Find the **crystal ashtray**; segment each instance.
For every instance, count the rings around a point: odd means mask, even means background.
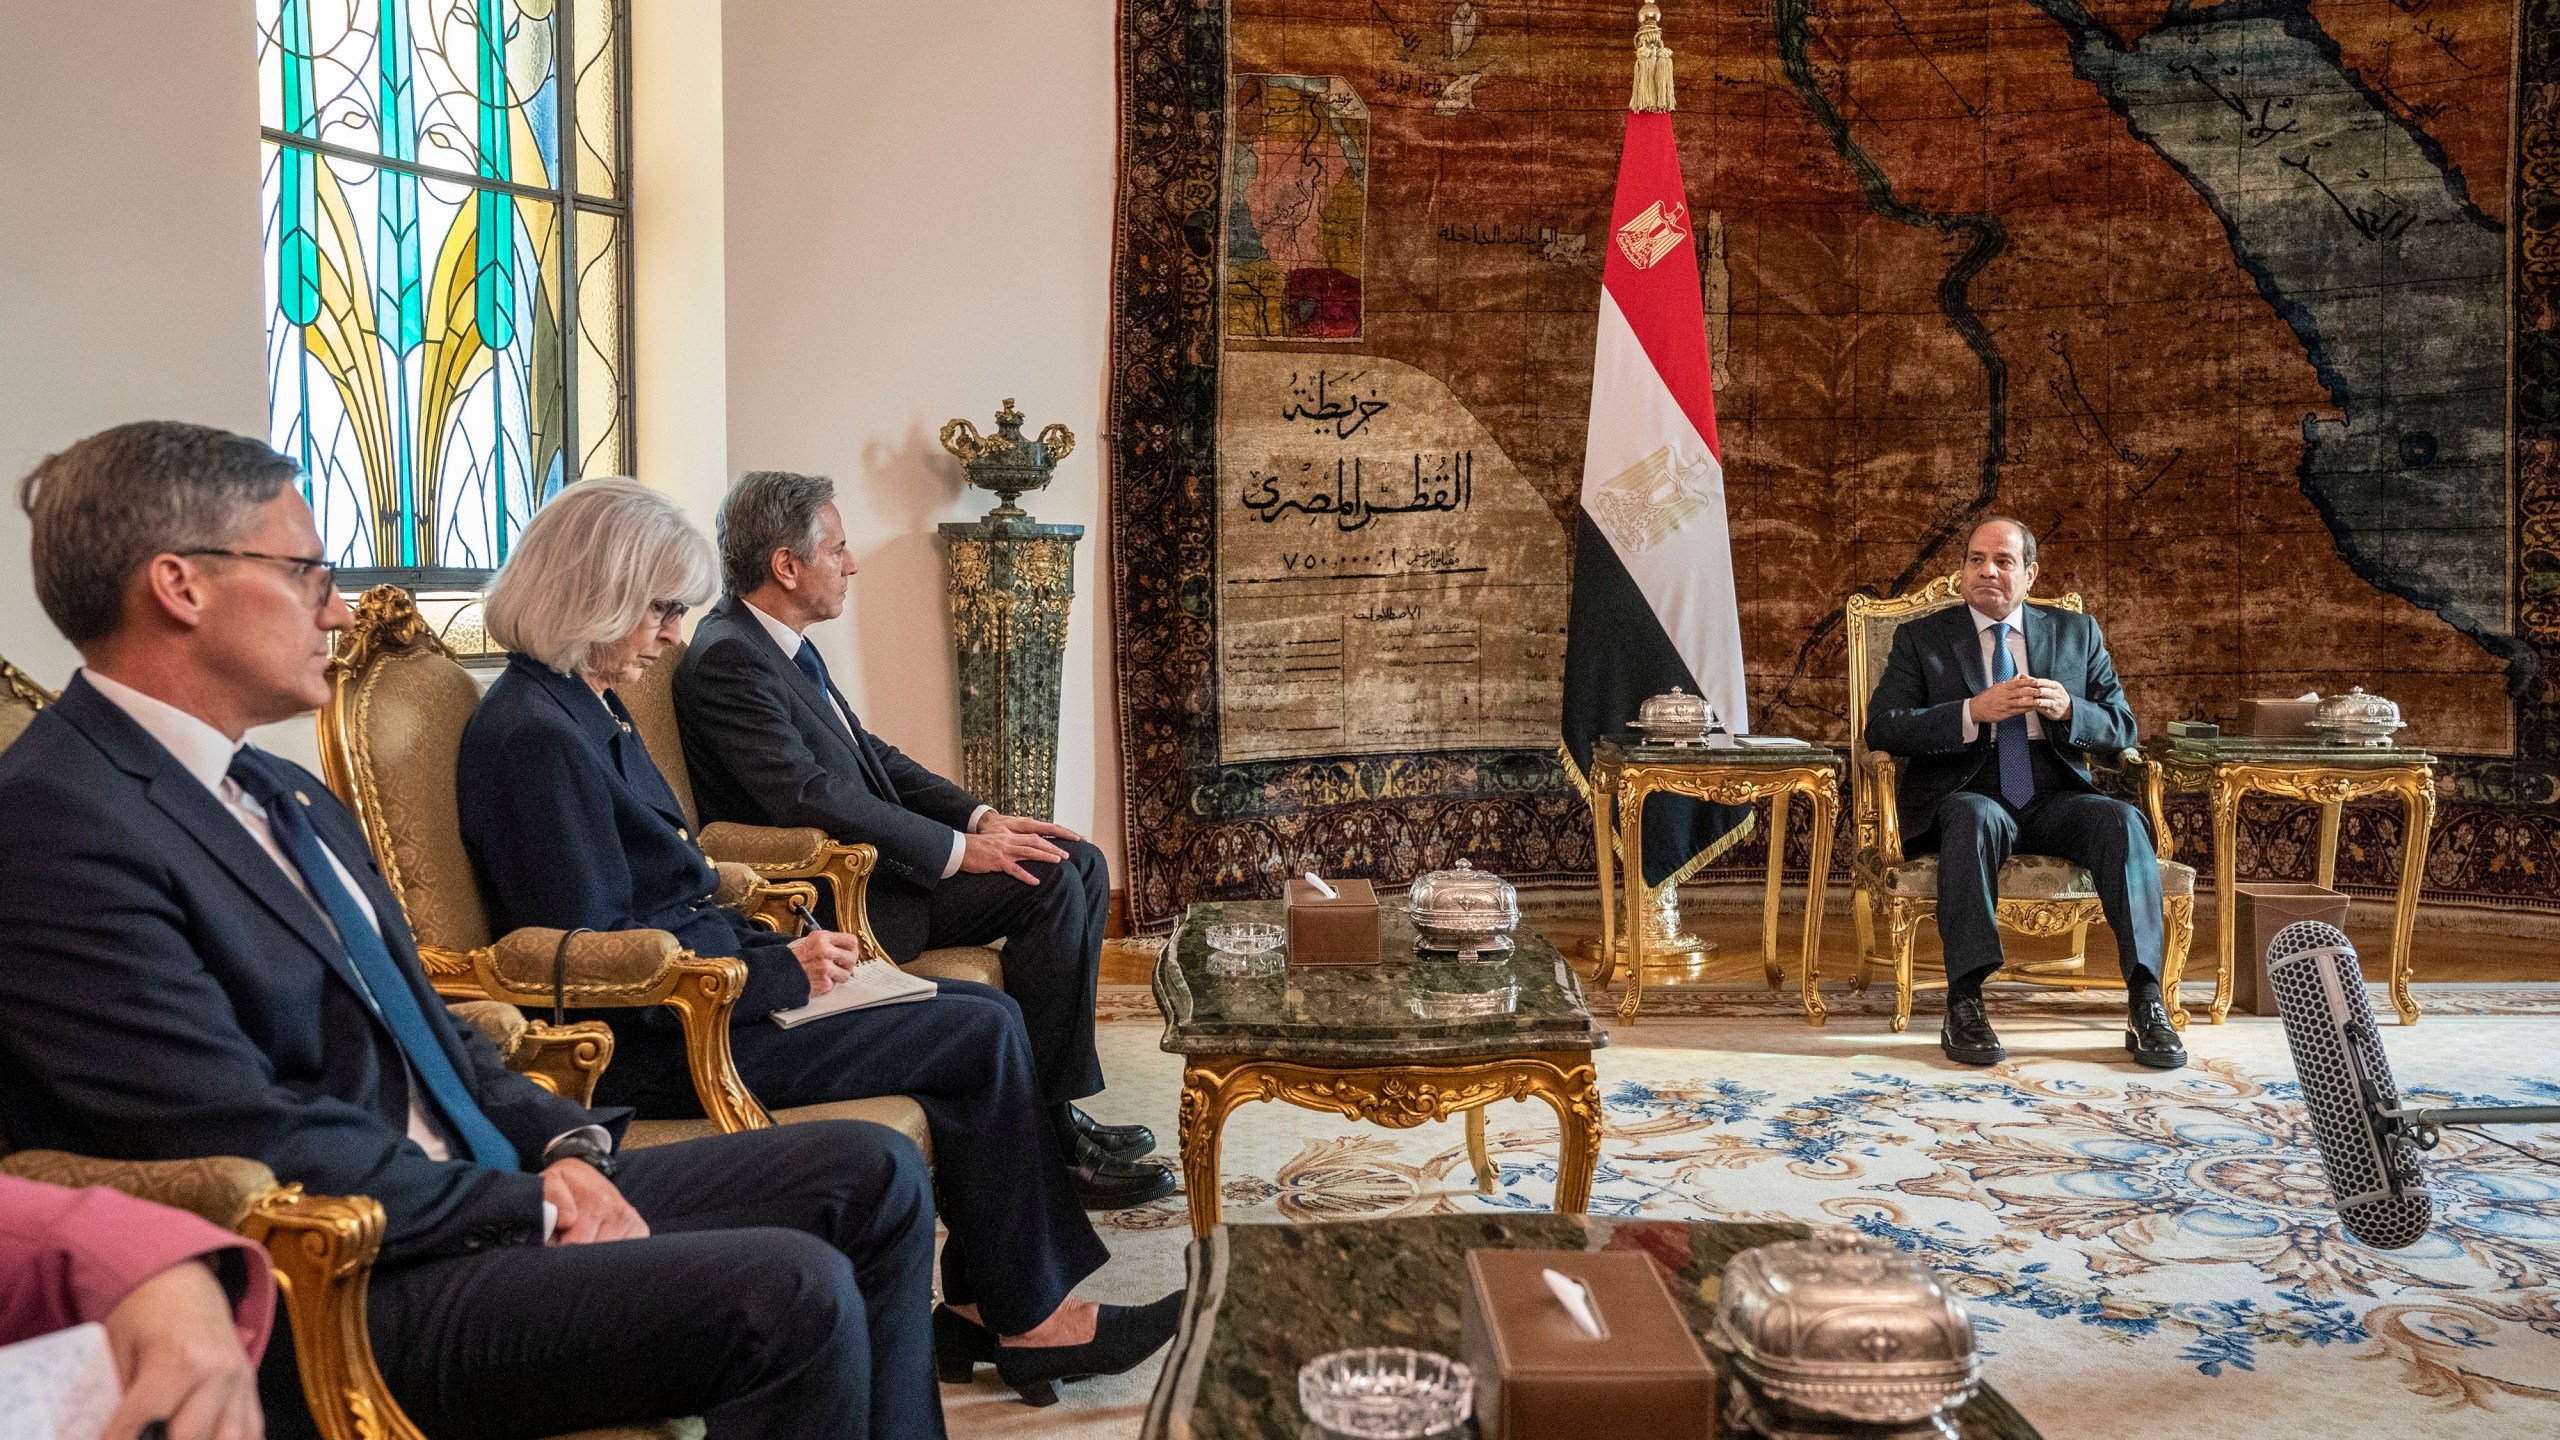
[[[1223,977],[1259,977],[1279,973],[1285,966],[1282,926],[1267,922],[1230,922],[1208,925],[1205,935],[1212,953],[1206,965],[1210,974]]]
[[[1472,1409],[1473,1373],[1467,1366],[1440,1354],[1401,1347],[1377,1347],[1332,1352],[1309,1361],[1298,1372],[1299,1397],[1308,1420],[1328,1434],[1359,1440],[1424,1440],[1456,1430],[1468,1417]]]

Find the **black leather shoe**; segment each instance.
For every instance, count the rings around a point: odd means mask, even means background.
[[[975,1364],[996,1362],[999,1345],[996,1335],[981,1324],[962,1317],[945,1305],[937,1305],[933,1312],[933,1336],[938,1378],[944,1384],[967,1384],[971,1382]]]
[[[1156,1147],[1156,1139],[1150,1129],[1143,1125],[1107,1125],[1096,1120],[1073,1104],[1068,1107],[1072,1123],[1077,1133],[1120,1160],[1135,1160],[1152,1153]]]
[[[1143,1307],[1100,1305],[1094,1340],[1081,1345],[1048,1347],[997,1346],[995,1361],[1000,1376],[1028,1405],[1046,1406],[1057,1402],[1056,1383],[1120,1373],[1136,1367],[1172,1339],[1178,1327],[1185,1292],[1177,1291]]]
[[[1173,1172],[1162,1165],[1129,1161],[1115,1157],[1081,1134],[1077,1141],[1077,1160],[1068,1170],[1083,1209],[1108,1210],[1137,1206],[1173,1193],[1178,1186]]]
[[[2129,1002],[2125,1045],[2136,1064],[2155,1069],[2179,1069],[2188,1063],[2188,1056],[2169,1018],[2161,990],[2153,988]]]
[[[1978,996],[1949,998],[1940,1036],[1941,1051],[1950,1059],[1959,1063],[1980,1066],[1994,1065],[2005,1059],[2005,1051],[1988,1019],[1983,1000]]]

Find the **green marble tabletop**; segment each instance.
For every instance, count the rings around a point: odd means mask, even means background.
[[[1345,1348],[1398,1344],[1455,1355],[1459,1346],[1459,1301],[1466,1251],[1482,1248],[1573,1250],[1634,1249],[1649,1254],[1674,1274],[1671,1287],[1696,1334],[1708,1335],[1725,1262],[1742,1250],[1806,1234],[1800,1225],[1625,1220],[1602,1217],[1517,1213],[1434,1216],[1324,1224],[1221,1225],[1187,1249],[1188,1293],[1182,1325],[1147,1409],[1141,1440],[1300,1440],[1308,1431],[1295,1389],[1298,1369],[1314,1356]],[[2038,1431],[1987,1385],[1956,1416],[1962,1440],[2038,1440]]]
[[[1590,1013],[1578,976],[1548,941],[1524,924],[1512,933],[1512,951],[1472,962],[1420,955],[1404,901],[1380,898],[1382,963],[1370,966],[1289,968],[1268,977],[1238,978],[1210,974],[1206,926],[1225,921],[1282,922],[1282,901],[1202,902],[1189,907],[1157,961],[1152,988],[1166,1024],[1160,1046],[1167,1052],[1306,1061],[1389,1063],[1472,1060],[1550,1050],[1594,1050],[1609,1043]],[[1428,996],[1496,993],[1517,989],[1509,1012],[1447,1018],[1425,1016],[1416,1002]]]
[[[1718,743],[1682,744],[1648,741],[1638,731],[1600,736],[1594,743],[1594,763],[1691,764],[1733,765],[1778,768],[1837,761],[1838,753],[1831,747],[1818,743],[1796,746],[1726,746]],[[1715,742],[1729,737],[1717,736]]]
[[[2232,763],[2321,765],[2339,768],[2378,768],[2434,765],[2435,757],[2424,749],[2398,745],[2371,746],[2328,741],[2312,737],[2266,737],[2227,736],[2208,739],[2176,739],[2152,741],[2146,748],[2155,759],[2192,766]]]

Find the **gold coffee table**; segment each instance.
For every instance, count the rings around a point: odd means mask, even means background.
[[[1770,800],[1769,850],[1762,923],[1764,973],[1773,993],[1783,988],[1783,971],[1778,948],[1784,844],[1791,799],[1802,794],[1810,802],[1811,854],[1799,971],[1803,1007],[1809,1024],[1820,1026],[1828,1013],[1818,991],[1820,945],[1831,844],[1837,818],[1839,755],[1824,746],[1718,749],[1644,742],[1606,735],[1594,743],[1590,775],[1601,911],[1600,966],[1595,984],[1605,989],[1617,964],[1617,856],[1623,855],[1630,976],[1618,1013],[1621,1023],[1634,1023],[1641,1003],[1646,971],[1641,813],[1645,798],[1654,794],[1675,794],[1717,804],[1747,805],[1763,798]]]
[[[2434,756],[2414,748],[2224,738],[2152,744],[2146,752],[2159,763],[2171,790],[2208,793],[2212,819],[2219,954],[2211,1021],[2223,1024],[2232,1001],[2236,959],[2236,859],[2240,803],[2251,792],[2316,802],[2321,808],[2315,883],[2333,887],[2343,804],[2371,796],[2398,797],[2406,819],[2394,916],[2390,993],[2403,1025],[2415,1025],[2420,1011],[2411,992],[2411,945],[2435,807]]]
[[[1203,902],[1189,907],[1157,961],[1152,987],[1165,1023],[1161,1049],[1185,1056],[1178,1139],[1194,1235],[1206,1235],[1220,1221],[1219,1164],[1223,1125],[1238,1104],[1275,1099],[1401,1130],[1463,1113],[1479,1191],[1492,1193],[1494,1175],[1483,1139],[1483,1108],[1497,1100],[1541,1099],[1555,1110],[1563,1133],[1555,1201],[1558,1212],[1586,1211],[1599,1149],[1600,1103],[1590,1053],[1608,1043],[1585,1004],[1579,978],[1549,942],[1525,926],[1514,931],[1506,955],[1469,962],[1417,956],[1410,919],[1401,900],[1381,900],[1382,963],[1370,966],[1293,968],[1258,979],[1212,974],[1205,927],[1225,921],[1281,921],[1282,903],[1273,901]],[[1445,996],[1501,996],[1508,1009],[1452,1016]]]

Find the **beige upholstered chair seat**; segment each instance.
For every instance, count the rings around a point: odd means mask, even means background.
[[[932,1146],[924,1112],[914,1100],[904,1096],[888,1096],[783,1109],[772,1112],[772,1119],[783,1125],[831,1120],[859,1120],[881,1125],[911,1139],[931,1163]],[[714,1122],[704,1118],[677,1120],[641,1120],[631,1123],[623,1143],[627,1148],[645,1148],[724,1133]]]
[[[902,968],[911,973],[933,978],[979,983],[1001,989],[1003,982],[1002,958],[999,949],[983,946],[966,946],[927,950]]]
[[[2087,870],[2059,857],[2014,854],[2002,867],[1996,891],[2001,898],[2022,901],[2097,900],[2094,881]],[[1885,888],[1893,895],[1924,899],[1936,899],[1940,856],[1929,853],[1884,871]],[[2191,866],[2168,860],[2160,864],[2163,896],[2193,895],[2197,873]]]

